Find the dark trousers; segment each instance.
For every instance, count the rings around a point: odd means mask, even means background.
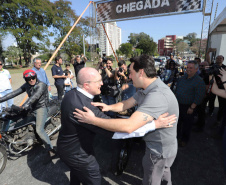
[[[197,127],[201,129],[203,129],[205,125],[205,118],[206,114],[205,113],[206,105],[209,99],[208,97],[205,97],[200,105],[197,106],[198,116]]]
[[[223,142],[223,149],[224,163],[224,169],[226,173],[226,125],[224,128]]]
[[[172,165],[174,161],[176,156],[175,156],[168,158],[164,158],[161,156],[157,156],[150,153],[150,149],[146,148],[145,154],[143,158],[142,164],[143,164],[144,175],[142,183],[144,185],[159,185],[163,184],[168,185],[172,185],[171,178],[171,173],[170,168]]]
[[[216,95],[212,93],[211,93],[208,95],[209,99],[209,106],[208,104],[209,109],[209,113],[212,114],[214,110],[214,105],[216,97]]]
[[[101,176],[100,172],[99,165],[93,155],[91,155],[83,154],[87,156],[85,157],[84,157],[77,155],[66,155],[60,151],[59,150],[59,155],[61,160],[70,168],[70,185],[80,185],[81,182],[84,185],[101,185]]]
[[[57,89],[58,96],[58,100],[62,100],[62,99],[64,92],[64,85],[63,84],[61,85],[55,85]]]
[[[180,112],[177,128],[177,138],[184,142],[188,142],[189,140],[192,127],[192,126],[194,122],[194,110],[192,114],[187,114],[188,109],[190,106],[191,105],[187,105],[179,104],[179,114]]]

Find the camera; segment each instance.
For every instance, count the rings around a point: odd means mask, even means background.
[[[118,77],[122,76],[118,73],[120,72],[121,73],[125,70],[123,68],[119,67],[119,70],[117,72]]]
[[[125,70],[123,68],[119,67],[119,70],[117,71],[122,72]]]
[[[210,76],[211,75],[217,76],[220,75],[220,71],[218,70],[222,67],[218,66],[220,65],[214,64],[207,70],[207,72]]]

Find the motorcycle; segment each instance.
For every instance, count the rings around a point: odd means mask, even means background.
[[[3,171],[6,164],[6,160],[7,156],[5,151],[7,150],[10,156],[20,156],[22,152],[26,152],[31,150],[35,144],[42,142],[37,133],[35,128],[36,118],[32,113],[21,111],[21,109],[14,105],[10,108],[6,108],[0,116],[0,131],[1,137],[0,142],[1,146],[0,151],[0,172]],[[60,106],[59,102],[55,100],[51,100],[48,104],[47,108],[48,110],[48,117],[45,124],[45,130],[50,139],[54,139],[58,132],[61,127],[60,112]]]

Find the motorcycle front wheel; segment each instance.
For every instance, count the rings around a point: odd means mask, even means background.
[[[7,154],[6,150],[4,146],[0,145],[0,174],[1,174],[5,167],[7,162]]]

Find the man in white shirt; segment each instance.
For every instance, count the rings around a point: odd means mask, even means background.
[[[8,70],[4,69],[3,68],[3,64],[1,60],[0,63],[0,85],[1,83],[0,88],[0,97],[4,96],[9,93],[12,92],[11,81],[11,76]],[[6,107],[6,102],[2,102],[4,103],[1,103],[0,110],[0,114],[2,111],[2,109]],[[8,107],[11,107],[13,103],[13,99],[9,99],[11,100],[7,100]]]

